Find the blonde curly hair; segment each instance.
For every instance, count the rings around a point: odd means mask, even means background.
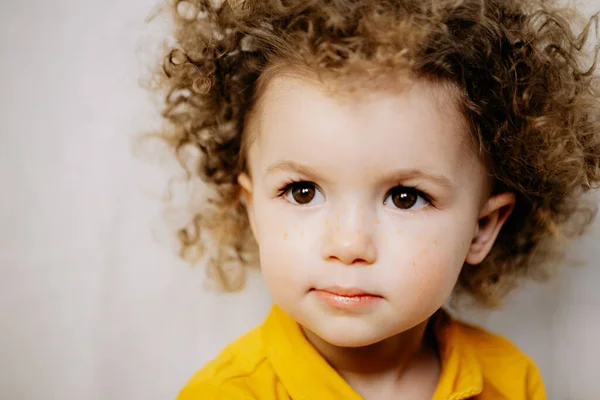
[[[598,79],[594,74],[598,49],[584,50],[591,30],[597,27],[598,13],[588,20],[574,9],[536,0],[230,0],[217,4],[208,0],[176,0],[168,4],[173,16],[176,45],[169,49],[161,70],[165,126],[159,134],[177,154],[189,146],[199,151],[199,163],[188,171],[191,177],[199,177],[214,191],[210,198],[179,233],[182,257],[193,262],[208,251],[208,273],[226,290],[239,290],[243,285],[246,267],[255,264],[255,248],[236,177],[246,170],[245,156],[247,144],[246,119],[260,97],[274,65],[291,65],[344,81],[350,74],[368,76],[408,73],[414,78],[447,82],[458,88],[461,112],[469,126],[476,149],[495,180],[495,190],[515,192],[516,204],[489,255],[478,267],[464,265],[456,290],[468,293],[483,304],[495,305],[523,277],[540,278],[552,262],[562,259],[564,241],[582,234],[592,220],[596,210],[583,195],[600,182],[600,107]],[[582,28],[576,35],[575,26]]]

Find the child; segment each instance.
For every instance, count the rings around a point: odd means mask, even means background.
[[[600,105],[593,61],[583,49],[592,21],[579,36],[570,29],[581,18],[574,10],[532,0],[233,0],[218,4],[204,0],[173,3],[177,44],[164,63],[168,128],[163,134],[178,152],[190,147],[200,150],[200,164],[188,172],[201,178],[215,190],[210,202],[180,234],[183,257],[201,254],[197,249],[214,247],[208,262],[209,273],[227,290],[240,289],[244,269],[256,249],[264,279],[276,305],[263,324],[231,344],[187,383],[178,399],[512,399],[546,399],[536,365],[507,340],[453,319],[442,307],[452,293],[466,294],[486,305],[495,305],[523,277],[537,277],[560,256],[564,241],[581,234],[594,213],[582,196],[600,182]]]

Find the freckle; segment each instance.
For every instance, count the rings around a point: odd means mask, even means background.
[[[284,240],[287,240],[288,238],[288,233],[286,232],[283,237]]]
[[[325,220],[325,226],[328,226],[329,225],[329,221],[327,220]]]
[[[304,231],[301,231],[300,234],[301,237],[304,237]]]
[[[399,229],[398,228],[396,232],[399,236],[401,234],[401,230]]]
[[[339,225],[336,227],[336,231],[340,231],[340,227]]]
[[[380,220],[377,220],[376,223],[378,225],[381,223]]]
[[[436,239],[434,239],[433,244],[438,244],[438,240]]]
[[[412,263],[412,267],[416,267],[416,263],[414,260]]]

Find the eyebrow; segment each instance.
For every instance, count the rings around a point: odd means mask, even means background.
[[[296,172],[314,178],[318,178],[321,176],[313,168],[303,165],[293,161],[286,161],[277,162],[267,168],[266,175],[273,174],[273,173],[289,171]]]
[[[432,174],[418,169],[400,169],[384,175],[382,181],[403,181],[415,179],[423,179],[444,188],[451,190],[453,187],[452,181],[443,175]],[[266,174],[268,175],[278,172],[292,171],[315,179],[324,180],[313,168],[303,165],[293,161],[286,161],[279,161],[267,168]]]
[[[450,179],[443,175],[438,175],[426,172],[422,170],[416,169],[402,169],[393,172],[387,176],[389,180],[393,180],[404,181],[414,179],[421,179],[429,181],[434,184],[449,190],[453,189],[453,185]]]

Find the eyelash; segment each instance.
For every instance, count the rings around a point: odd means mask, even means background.
[[[398,188],[402,188],[408,191],[412,192],[423,199],[427,204],[427,206],[431,206],[435,207],[434,203],[430,196],[421,190],[415,187],[409,186],[400,185],[396,185],[386,192],[385,199],[390,195],[392,190]],[[283,185],[277,192],[278,193],[277,198],[283,198],[293,187],[295,185],[301,184],[301,183],[314,185],[318,190],[318,186],[312,182],[303,180],[290,180]]]
[[[297,180],[290,180],[285,183],[279,190],[278,188],[278,195],[277,197],[281,198],[285,196],[292,188],[293,186],[297,184],[306,182],[307,183],[311,183],[307,181]]]

